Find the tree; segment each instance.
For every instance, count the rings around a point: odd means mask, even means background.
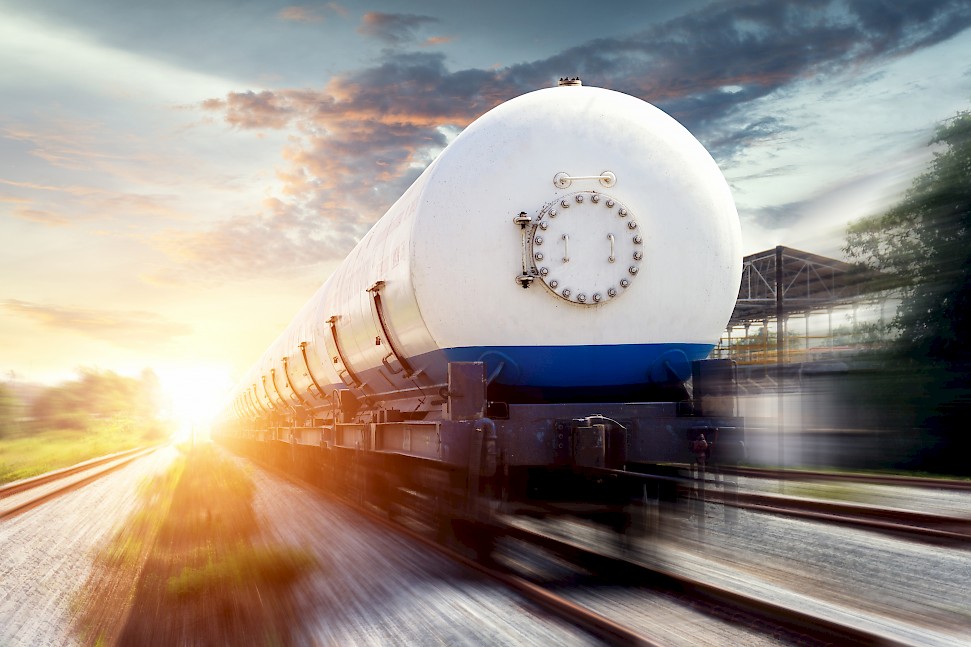
[[[890,328],[899,333],[897,347],[902,354],[919,361],[929,360],[956,369],[966,369],[971,363],[971,112],[964,110],[938,128],[930,144],[940,146],[928,170],[916,179],[902,201],[884,214],[863,219],[850,226],[844,251],[848,257],[875,271],[875,288],[897,290],[903,300]]]
[[[21,405],[19,400],[13,390],[6,384],[0,383],[0,438],[14,432],[18,429],[18,419],[20,415]]]
[[[959,473],[971,471],[967,459],[971,443],[964,427],[971,412],[971,111],[962,111],[939,126],[930,144],[938,148],[928,169],[915,180],[901,202],[883,214],[866,218],[849,226],[844,253],[870,271],[871,289],[896,291],[902,302],[888,329],[894,334],[887,348],[887,367],[875,381],[870,405],[887,399],[888,393],[898,405],[905,404],[898,419],[901,428],[912,424],[925,430],[919,444],[922,456],[907,466]]]
[[[78,379],[45,389],[33,403],[32,415],[41,427],[59,426],[66,428],[84,429],[91,420],[124,419],[143,423],[157,417],[160,399],[160,387],[156,374],[147,368],[138,379],[120,376],[113,372],[90,369],[81,369]]]

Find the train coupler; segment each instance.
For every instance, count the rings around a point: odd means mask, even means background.
[[[598,415],[567,420],[555,420],[553,426],[554,464],[587,467],[593,467],[622,470],[627,460],[628,432],[626,427],[615,420]]]

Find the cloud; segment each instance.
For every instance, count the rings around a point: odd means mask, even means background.
[[[535,78],[541,71],[572,70],[603,85],[644,98],[671,113],[703,139],[722,126],[745,126],[744,106],[799,81],[844,70],[855,69],[946,40],[971,26],[971,6],[959,0],[895,3],[892,11],[880,0],[852,0],[823,3],[805,1],[781,3],[767,0],[716,5],[677,18],[629,37],[593,40],[545,60],[526,64],[509,72]],[[745,142],[726,139],[723,151],[713,147],[716,157],[733,155]],[[753,142],[766,137],[768,123],[752,131]],[[780,120],[775,125],[786,128]]]
[[[17,207],[12,212],[14,216],[26,220],[46,225],[57,226],[64,226],[72,222],[67,218],[58,214],[49,211],[22,207]]]
[[[143,347],[147,344],[166,343],[175,337],[187,335],[192,331],[190,326],[168,321],[157,314],[143,311],[126,311],[90,309],[44,305],[9,298],[3,304],[3,308],[12,314],[19,315],[47,328],[72,331],[118,345]]]
[[[256,128],[280,129],[287,125],[294,115],[294,110],[282,102],[276,93],[269,91],[256,92],[248,91],[237,93],[231,93],[225,100],[219,99],[211,99],[204,101],[201,105],[204,110],[223,112],[227,123],[237,127],[249,129]]]
[[[374,66],[334,77],[322,89],[289,89],[235,92],[203,103],[203,108],[221,113],[225,122],[239,129],[286,129],[294,135],[282,154],[284,166],[277,171],[288,221],[264,213],[250,218],[239,216],[176,245],[180,250],[203,249],[206,238],[258,252],[257,241],[277,251],[277,265],[313,262],[295,236],[277,225],[289,221],[295,232],[310,232],[320,258],[345,250],[348,239],[378,218],[447,142],[444,132],[456,132],[487,110],[512,97],[548,85],[560,76],[578,74],[589,82],[644,98],[669,112],[696,134],[723,165],[756,143],[783,136],[793,128],[784,115],[752,118],[746,110],[753,102],[813,77],[867,66],[942,41],[971,26],[971,6],[960,0],[895,3],[892,12],[880,0],[852,0],[827,2],[762,0],[714,5],[629,36],[593,40],[544,59],[497,69],[448,70],[443,53],[388,50]],[[395,46],[416,41],[416,30],[436,21],[426,16],[368,13],[359,30]],[[238,263],[214,256],[212,266]],[[195,261],[206,262],[201,252]]]
[[[427,38],[421,45],[423,47],[429,47],[433,46],[442,45],[450,42],[455,39],[450,36],[436,36]]]
[[[971,7],[960,0],[896,3],[894,11],[887,11],[885,3],[872,0],[820,3],[807,1],[785,3],[763,0],[718,5],[677,18],[628,37],[594,40],[545,59],[496,70],[447,71],[442,55],[393,52],[376,66],[335,78],[322,90],[231,93],[227,99],[212,100],[205,107],[224,110],[227,122],[242,128],[280,128],[296,119],[304,122],[343,114],[388,122],[396,119],[416,124],[420,115],[428,125],[453,124],[473,117],[511,96],[547,85],[567,71],[656,103],[696,130],[704,131],[741,107],[795,81],[897,55],[939,42],[971,26]],[[362,24],[375,32],[410,33],[417,27],[435,19],[429,17],[371,12]],[[753,138],[763,138],[770,123],[752,129]],[[726,141],[731,149],[738,143]]]
[[[118,220],[126,220],[132,217],[159,216],[164,218],[179,219],[183,214],[175,208],[174,203],[176,199],[175,195],[121,192],[83,185],[52,185],[30,182],[0,179],[1,184],[38,194],[53,194],[64,197],[56,201],[59,209],[69,208],[72,220],[81,220],[90,221],[108,218]],[[15,210],[15,215],[40,222],[44,219],[38,215],[46,212],[35,210],[34,214],[19,213]],[[59,215],[47,219],[47,224],[67,224],[69,220]],[[22,202],[33,203],[43,201],[22,199]]]
[[[47,118],[44,129],[31,128],[23,125],[11,124],[0,127],[0,137],[30,144],[30,155],[45,161],[52,166],[73,170],[88,170],[94,167],[105,170],[112,164],[120,166],[129,165],[134,161],[131,157],[111,153],[104,143],[108,137],[101,123],[89,120]]]
[[[216,284],[229,281],[292,275],[294,269],[313,267],[323,262],[343,258],[366,231],[367,227],[354,217],[353,208],[350,204],[341,212],[344,217],[334,217],[325,221],[301,206],[295,206],[273,198],[265,200],[263,213],[234,216],[209,229],[199,231],[167,230],[155,235],[150,242],[177,261],[177,265],[143,277],[148,282],[158,284]]]
[[[327,14],[345,17],[349,14],[348,10],[343,6],[335,2],[329,2],[331,3],[308,6],[309,5],[293,5],[285,7],[278,12],[277,16],[280,20],[292,22],[317,23],[325,22]]]
[[[432,24],[439,22],[437,18],[426,16],[410,14],[392,14],[377,12],[368,12],[363,16],[361,25],[357,28],[359,33],[382,41],[390,45],[399,45],[417,40],[416,31],[425,25]]]
[[[0,183],[13,187],[39,191],[64,193],[79,196],[87,196],[97,194],[101,190],[93,188],[75,185],[66,185],[62,186],[23,181],[19,181],[0,179]]]
[[[332,80],[323,91],[293,90],[229,93],[225,98],[205,102],[204,109],[221,111],[226,122],[240,129],[292,129],[294,136],[282,153],[285,166],[277,171],[282,196],[265,204],[261,213],[235,216],[206,231],[191,232],[169,231],[153,239],[154,244],[179,262],[180,267],[150,276],[150,281],[183,281],[189,273],[215,280],[255,277],[265,273],[275,274],[342,257],[447,143],[444,128],[460,129],[487,109],[518,93],[515,87],[496,80],[490,71],[449,75],[442,54],[401,53],[375,68]]]
[[[7,188],[20,199],[31,204],[31,208],[60,213],[74,221],[126,221],[130,224],[136,220],[148,217],[176,220],[187,218],[187,212],[179,207],[187,185],[192,182],[206,186],[212,174],[196,156],[174,154],[159,143],[157,138],[118,134],[98,120],[53,117],[44,118],[43,126],[10,123],[0,126],[0,138],[23,142],[31,157],[44,161],[41,165],[24,165],[6,169],[7,177],[0,176],[0,187]],[[72,182],[36,181],[38,177],[71,177]],[[20,215],[39,221],[37,213]]]
[[[317,23],[325,21],[320,8],[316,7],[300,6],[289,6],[282,9],[278,12],[277,17],[285,21],[300,22]]]

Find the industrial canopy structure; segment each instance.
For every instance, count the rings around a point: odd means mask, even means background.
[[[781,341],[778,333],[772,333],[776,341],[770,345],[768,332],[771,322],[775,331],[786,330],[788,317],[795,315],[805,318],[805,351],[810,350],[809,318],[812,313],[826,312],[829,316],[827,339],[823,346],[833,349],[832,317],[833,309],[850,306],[854,308],[863,301],[876,297],[869,288],[874,282],[867,280],[873,275],[859,266],[831,258],[783,246],[746,256],[743,260],[743,271],[737,302],[726,330],[727,334],[719,345],[718,353],[746,362],[762,363],[788,360],[782,358],[789,355],[789,341]],[[761,325],[764,337],[760,348],[751,343],[739,345],[740,337],[746,338],[751,324]],[[733,338],[733,330],[743,326],[745,333]]]
[[[743,260],[743,270],[738,298],[729,325],[734,326],[763,321],[777,317],[780,303],[783,317],[857,302],[864,292],[864,274],[859,267],[842,261],[783,246],[746,256]]]

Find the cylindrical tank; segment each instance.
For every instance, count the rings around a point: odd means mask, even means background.
[[[733,310],[741,273],[741,237],[737,213],[725,179],[704,147],[674,119],[640,99],[600,88],[568,86],[535,91],[497,106],[464,129],[374,226],[242,381],[236,393],[237,408],[251,415],[326,404],[335,388],[349,388],[375,402],[414,396],[444,381],[448,361],[485,361],[492,384],[507,394],[526,393],[541,399],[574,397],[583,392],[618,393],[618,399],[640,386],[688,380],[691,360],[706,358]]]

